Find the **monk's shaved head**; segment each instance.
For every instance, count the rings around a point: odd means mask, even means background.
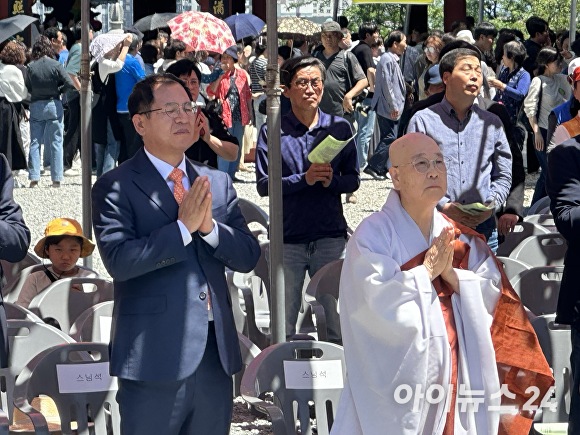
[[[409,163],[413,156],[423,153],[428,154],[437,153],[441,152],[436,142],[430,137],[422,133],[409,133],[394,141],[390,146],[389,151],[389,158],[393,166]]]
[[[408,212],[412,209],[425,211],[433,208],[441,198],[445,195],[447,187],[447,176],[443,155],[437,143],[430,137],[422,133],[409,133],[395,141],[390,145],[389,154],[391,165],[389,171],[393,184],[394,189],[398,191],[400,196],[402,205]]]

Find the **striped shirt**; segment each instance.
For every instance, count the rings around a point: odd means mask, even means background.
[[[249,72],[251,80],[251,89],[252,93],[264,92],[264,88],[260,83],[260,81],[265,81],[267,62],[267,58],[260,56],[256,57],[249,67]]]

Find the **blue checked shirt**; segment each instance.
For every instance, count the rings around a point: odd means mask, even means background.
[[[407,132],[422,132],[434,139],[442,150],[443,155],[449,159],[447,170],[447,195],[439,202],[440,206],[449,201],[467,204],[478,202],[483,203],[494,200],[497,208],[505,202],[511,186],[511,152],[500,118],[476,105],[472,106],[464,120],[459,121],[451,104],[444,98],[441,102],[418,112],[412,117]]]

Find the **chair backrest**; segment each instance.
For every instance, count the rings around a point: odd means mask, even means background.
[[[242,379],[241,392],[244,399],[250,403],[268,392],[273,393],[274,404],[282,411],[287,434],[296,434],[296,421],[300,421],[301,435],[312,435],[312,429],[309,404],[313,402],[317,424],[317,434],[328,435],[332,425],[345,378],[344,352],[342,347],[331,343],[312,341],[293,341],[273,345],[265,349],[249,364]]]
[[[255,358],[261,351],[259,347],[255,344],[246,336],[238,332],[238,336],[243,365],[242,366],[242,370],[233,376],[233,386],[234,390],[233,395],[234,398],[240,396],[240,387],[242,378],[246,368]]]
[[[270,290],[269,261],[268,255],[269,253],[269,241],[261,241],[260,244],[261,254],[257,263],[254,268],[253,273],[257,276],[261,278],[268,294]]]
[[[34,297],[29,306],[30,311],[36,314],[43,319],[50,317],[55,319],[59,322],[60,326],[63,331],[70,331],[73,322],[87,309],[101,302],[113,300],[113,287],[112,282],[99,278],[95,278],[75,277],[58,280],[41,293]],[[71,289],[74,284],[93,284],[92,291],[88,292]]]
[[[78,342],[89,342],[110,343],[110,336],[114,301],[105,301],[90,307],[77,317],[70,329],[70,336]]]
[[[527,222],[542,226],[551,232],[556,233],[558,232],[554,218],[552,214],[547,213],[545,214],[537,214],[526,216],[524,219],[525,222]]]
[[[560,266],[545,266],[543,267],[535,267],[527,271],[521,273],[513,279],[512,286],[521,299],[524,306],[537,316],[548,314],[552,314],[556,312],[557,304],[564,267]]]
[[[71,422],[76,421],[78,426],[77,434],[82,435],[89,434],[88,424],[90,419],[94,426],[90,433],[97,435],[120,435],[120,420],[118,404],[115,399],[117,386],[116,379],[109,376],[109,360],[108,345],[103,343],[74,343],[50,348],[37,355],[26,367],[18,378],[14,392],[15,404],[20,410],[29,415],[34,412],[30,405],[32,398],[42,395],[47,395],[53,399],[58,410],[63,434],[72,434]]]
[[[513,259],[513,258],[497,256],[497,259],[502,263],[504,271],[510,282],[520,274],[520,273],[531,269],[532,267],[519,260]]]
[[[51,266],[51,263],[43,263],[45,264],[37,263],[29,266],[21,270],[17,276],[2,289],[2,293],[4,301],[13,302],[17,301],[23,286],[27,278],[31,273],[43,270],[47,267]],[[97,272],[83,266],[78,265],[79,268],[90,271],[94,273],[97,278],[98,276]]]
[[[259,231],[258,234],[267,234],[269,226],[269,217],[267,213],[260,207],[254,203],[247,200],[243,198],[238,198],[238,205],[240,208],[240,210],[245,219],[247,224],[256,223],[263,227],[263,231]],[[253,234],[257,235],[256,233]]]
[[[550,205],[551,199],[547,196],[546,196],[535,202],[528,210],[526,216],[528,216],[536,214],[540,214],[540,212],[543,212],[547,210],[549,212]]]
[[[497,251],[497,255],[502,256],[509,256],[512,251],[525,239],[533,235],[550,233],[550,231],[540,225],[536,225],[530,222],[521,222],[516,224],[512,232],[508,233],[505,237],[504,241],[500,244]]]
[[[313,276],[308,284],[305,294],[305,301],[310,304],[315,300],[324,308],[326,325],[321,325],[317,317],[317,329],[320,337],[321,333],[325,335],[329,341],[340,343],[342,339],[340,328],[340,320],[338,312],[339,287],[343,261],[343,259],[339,259],[325,265]],[[326,327],[326,332],[319,329]]]
[[[547,234],[541,234],[529,237],[522,242],[510,253],[509,257],[519,260],[533,267],[540,266],[556,266],[563,265],[566,252],[568,247],[565,239],[560,234],[552,233]]]
[[[226,269],[226,281],[228,285],[228,288],[232,302],[232,310],[237,331],[247,335],[246,326],[246,313],[242,308],[244,300],[239,291],[243,291],[239,288],[246,285],[243,279],[244,274]]]
[[[3,302],[4,308],[5,308],[6,318],[9,320],[28,320],[38,322],[43,322],[41,318],[40,318],[29,310],[28,309],[10,302]]]
[[[542,422],[547,423],[568,422],[568,417],[570,410],[571,375],[570,356],[572,351],[571,340],[571,330],[569,325],[554,324],[555,315],[544,315],[533,319],[531,323],[534,328],[544,355],[548,363],[552,369],[555,380],[555,397],[550,400],[550,404],[555,404],[556,410],[547,407],[542,408]]]
[[[73,339],[63,332],[51,326],[46,324],[28,320],[7,320],[7,331],[10,349],[8,363],[8,367],[0,369],[0,375],[4,380],[6,387],[6,391],[1,391],[0,394],[2,405],[2,409],[7,411],[11,422],[13,415],[13,392],[16,378],[24,368],[28,362],[41,352],[53,346],[75,342]]]
[[[0,260],[0,264],[2,268],[3,274],[2,281],[2,285],[3,291],[6,286],[11,284],[18,279],[18,277],[22,270],[26,269],[28,267],[41,263],[41,259],[35,255],[31,253],[27,253],[24,259],[19,262],[15,263],[11,263],[4,260]],[[4,296],[4,290],[3,293]]]

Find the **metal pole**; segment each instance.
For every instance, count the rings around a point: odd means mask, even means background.
[[[92,94],[90,78],[89,33],[90,19],[90,0],[82,0],[81,5],[81,20],[82,24],[81,37],[81,57],[80,80],[81,84],[80,97],[81,121],[80,126],[81,148],[82,182],[82,213],[83,211],[82,223],[85,235],[88,239],[92,239],[91,199],[92,171],[92,145],[91,122],[91,106]],[[84,258],[83,263],[86,267],[92,268],[92,255]]]
[[[285,321],[285,291],[283,261],[283,216],[282,212],[281,157],[280,134],[281,127],[280,114],[280,91],[279,68],[277,62],[278,55],[277,18],[277,0],[268,0],[266,9],[267,15],[267,43],[268,61],[266,77],[267,89],[267,124],[268,140],[269,206],[270,226],[269,230],[270,240],[269,263],[270,267],[271,299],[271,321],[272,343],[284,342],[286,338]]]
[[[484,18],[484,0],[479,0],[479,14],[478,12],[479,23],[483,22]]]
[[[576,27],[577,5],[577,0],[571,0],[570,26],[569,35],[569,47],[575,41],[576,31],[577,25]]]
[[[411,6],[412,5],[408,4],[406,6],[405,20],[404,27],[404,31],[405,35],[409,35],[410,27],[411,10]]]
[[[337,22],[338,20],[338,14],[339,4],[340,0],[334,0],[333,9],[333,21]]]

